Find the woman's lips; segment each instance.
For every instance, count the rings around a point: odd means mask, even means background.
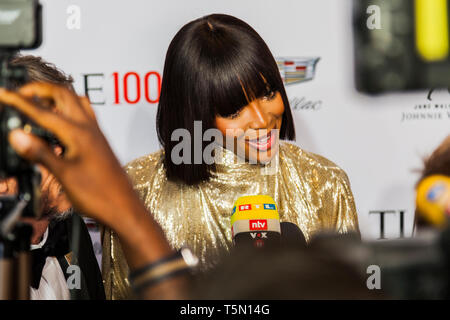
[[[247,141],[249,145],[255,149],[262,151],[266,151],[271,148],[271,147],[274,142],[275,138],[275,134],[272,134],[272,129],[267,135],[261,136],[256,139],[252,139]]]

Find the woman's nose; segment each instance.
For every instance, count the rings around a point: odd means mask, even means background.
[[[265,112],[258,101],[259,100],[256,100],[251,103],[250,102],[250,106],[252,113],[251,112],[253,118],[250,127],[253,129],[263,129],[267,128],[267,127],[270,122],[269,115]]]

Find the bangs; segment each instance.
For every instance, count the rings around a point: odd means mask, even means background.
[[[243,33],[239,30],[223,30],[216,28],[212,31],[207,29],[208,36],[202,38],[201,50],[198,54],[198,65],[203,67],[196,69],[200,71],[197,77],[198,88],[207,88],[203,101],[208,101],[210,112],[215,116],[227,117],[234,114],[254,100],[267,95],[274,91],[282,91],[283,85],[278,67],[269,49],[259,36],[252,37]]]
[[[236,113],[252,101],[268,95],[272,92],[280,91],[281,87],[281,80],[277,78],[275,73],[266,66],[264,70],[260,67],[249,65],[237,67],[224,67],[222,71],[218,71],[216,74],[220,75],[218,80],[214,82],[211,91],[211,106],[214,106],[214,114],[223,117],[228,117]]]

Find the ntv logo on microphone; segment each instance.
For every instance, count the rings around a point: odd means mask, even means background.
[[[249,220],[249,227],[251,231],[256,230],[267,230],[268,226],[267,224],[267,220]]]

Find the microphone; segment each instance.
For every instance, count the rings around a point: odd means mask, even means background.
[[[442,175],[431,175],[420,182],[419,186],[417,188],[416,203],[416,207],[421,218],[432,225],[438,227],[444,227],[450,218],[450,177]]]
[[[305,238],[302,232],[296,224],[289,222],[281,222],[280,224],[281,236],[281,244],[286,247],[297,248],[305,248],[307,243]]]
[[[255,196],[247,196],[239,197],[234,204],[233,211],[231,218],[232,238],[235,246],[251,245],[257,248],[263,248],[274,245],[279,245],[281,232],[280,227],[279,216],[275,202],[270,196],[264,195],[257,195]]]

